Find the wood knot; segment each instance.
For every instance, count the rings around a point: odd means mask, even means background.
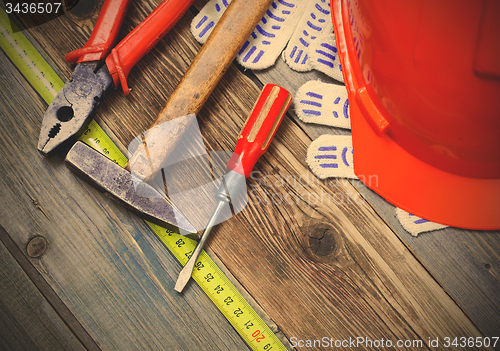
[[[47,246],[47,242],[45,238],[41,236],[36,236],[29,241],[27,245],[27,253],[30,257],[35,258],[40,257],[46,250]]]
[[[301,245],[311,258],[314,260],[326,263],[331,261],[337,254],[342,239],[338,229],[330,223],[311,220],[302,227],[302,236]]]
[[[316,230],[309,233],[309,245],[312,252],[317,256],[325,257],[330,255],[334,251],[335,247],[335,240],[334,235],[331,228],[320,227]]]

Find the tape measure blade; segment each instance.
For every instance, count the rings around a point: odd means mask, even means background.
[[[64,83],[26,37],[16,26],[10,19],[3,9],[0,9],[0,46],[5,53],[23,75],[43,99],[49,104],[64,85]]]
[[[116,163],[123,167],[127,164],[128,160],[126,156],[116,147],[111,139],[99,124],[94,120],[92,120],[86,130],[82,134],[79,139],[106,156],[112,160]]]
[[[221,269],[204,250],[200,255],[192,275],[193,278],[238,332],[252,350],[258,351],[263,350],[279,351],[287,349],[270,328],[258,314],[224,273]],[[147,222],[153,230],[177,259],[184,265],[188,262],[188,256],[185,255],[193,250],[197,243],[181,236],[157,225]],[[234,302],[226,300],[229,296]]]

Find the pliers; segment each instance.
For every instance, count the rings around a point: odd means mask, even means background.
[[[49,106],[44,115],[38,144],[38,148],[44,155],[50,155],[62,145],[78,138],[88,125],[95,114],[97,108],[103,100],[104,94],[113,85],[116,89],[121,85],[125,96],[130,92],[127,83],[127,78],[131,69],[175,24],[189,8],[193,0],[165,0],[145,19],[117,45],[113,48],[130,2],[130,0],[105,0],[100,12],[93,31],[87,43],[80,49],[68,53],[65,57],[66,62],[77,63],[71,78],[59,92]]]

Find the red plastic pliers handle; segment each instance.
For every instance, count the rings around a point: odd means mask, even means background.
[[[130,92],[127,83],[127,78],[131,69],[175,24],[189,8],[193,0],[165,0],[144,20],[117,45],[113,48],[131,0],[106,0],[102,7],[93,31],[87,43],[80,49],[68,53],[65,57],[66,61],[80,63],[90,61],[99,61],[105,58],[108,69],[116,89],[121,83],[125,96]]]
[[[61,146],[77,138],[84,130],[95,114],[104,97],[105,92],[113,86],[117,88],[121,83],[125,96],[130,92],[127,83],[127,77],[132,67],[170,30],[189,7],[194,0],[165,0],[144,20],[115,47],[113,47],[124,19],[130,0],[106,0],[99,15],[93,32],[87,43],[82,48],[66,54],[66,60],[70,62],[78,62],[69,80],[52,101],[44,115],[37,148],[43,153],[47,155],[51,154]]]

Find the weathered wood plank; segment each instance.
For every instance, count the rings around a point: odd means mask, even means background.
[[[401,240],[407,246],[481,331],[486,336],[500,335],[500,258],[499,254],[500,244],[500,233],[496,231],[475,231],[449,227],[436,231],[420,234],[416,238],[406,232],[395,216],[395,207],[387,202],[360,182],[356,180],[355,186],[371,204],[376,204],[377,213],[388,223]]]
[[[63,351],[70,350],[86,350],[83,346],[63,321],[25,273],[1,241],[0,244],[0,350],[59,350]]]
[[[2,54],[0,62],[1,95],[0,125],[5,132],[0,137],[1,158],[0,223],[23,252],[29,239],[35,235],[42,235],[48,242],[48,249],[41,257],[30,261],[102,349],[164,349],[189,350],[198,349],[223,350],[246,349],[244,343],[227,321],[197,286],[193,286],[184,296],[174,292],[172,278],[177,276],[181,265],[163,248],[153,248],[149,243],[156,238],[143,222],[75,177],[63,163],[62,155],[47,159],[37,152],[36,145],[43,112],[47,107]]]
[[[405,247],[394,233],[348,181],[324,185],[308,172],[304,162],[306,149],[312,137],[291,120],[285,120],[266,156],[259,162],[256,177],[249,182],[251,203],[243,212],[217,228],[208,244],[289,338],[296,337],[300,339],[366,337],[377,339],[421,339],[426,342],[431,338],[450,336],[477,336],[482,335]],[[174,29],[131,73],[130,85],[137,88],[126,98],[112,92],[99,114],[125,145],[151,123],[199,48],[188,33],[189,13]],[[199,121],[207,146],[215,150],[232,150],[236,135],[258,94],[255,83],[232,66],[200,114]],[[127,213],[108,215],[111,205],[86,186],[85,202],[104,202],[99,209],[110,217],[99,221],[93,229],[114,232],[132,248],[144,245],[138,235],[131,238],[122,232]],[[59,53],[69,51],[69,44],[59,37],[46,35],[56,28],[71,32],[72,24],[66,18],[33,31],[33,35],[47,48],[49,55],[63,71],[70,71]],[[80,224],[82,215],[78,202],[74,200],[73,188],[78,186],[65,179],[68,190],[53,196],[66,196],[74,213],[67,219]],[[58,168],[58,159],[40,167],[57,170],[58,177],[64,180],[64,171]],[[106,251],[111,246],[107,240],[99,239],[94,250]],[[130,257],[120,252],[114,256],[118,266],[128,262]],[[57,277],[52,284],[67,284],[64,279]],[[147,246],[156,241],[145,233]],[[91,211],[98,218],[104,215],[99,211]],[[290,199],[290,204],[280,203],[279,199]],[[92,318],[79,309],[76,314]],[[108,298],[118,291],[108,290]],[[141,252],[150,259],[145,248]],[[141,5],[133,5],[135,12]]]

